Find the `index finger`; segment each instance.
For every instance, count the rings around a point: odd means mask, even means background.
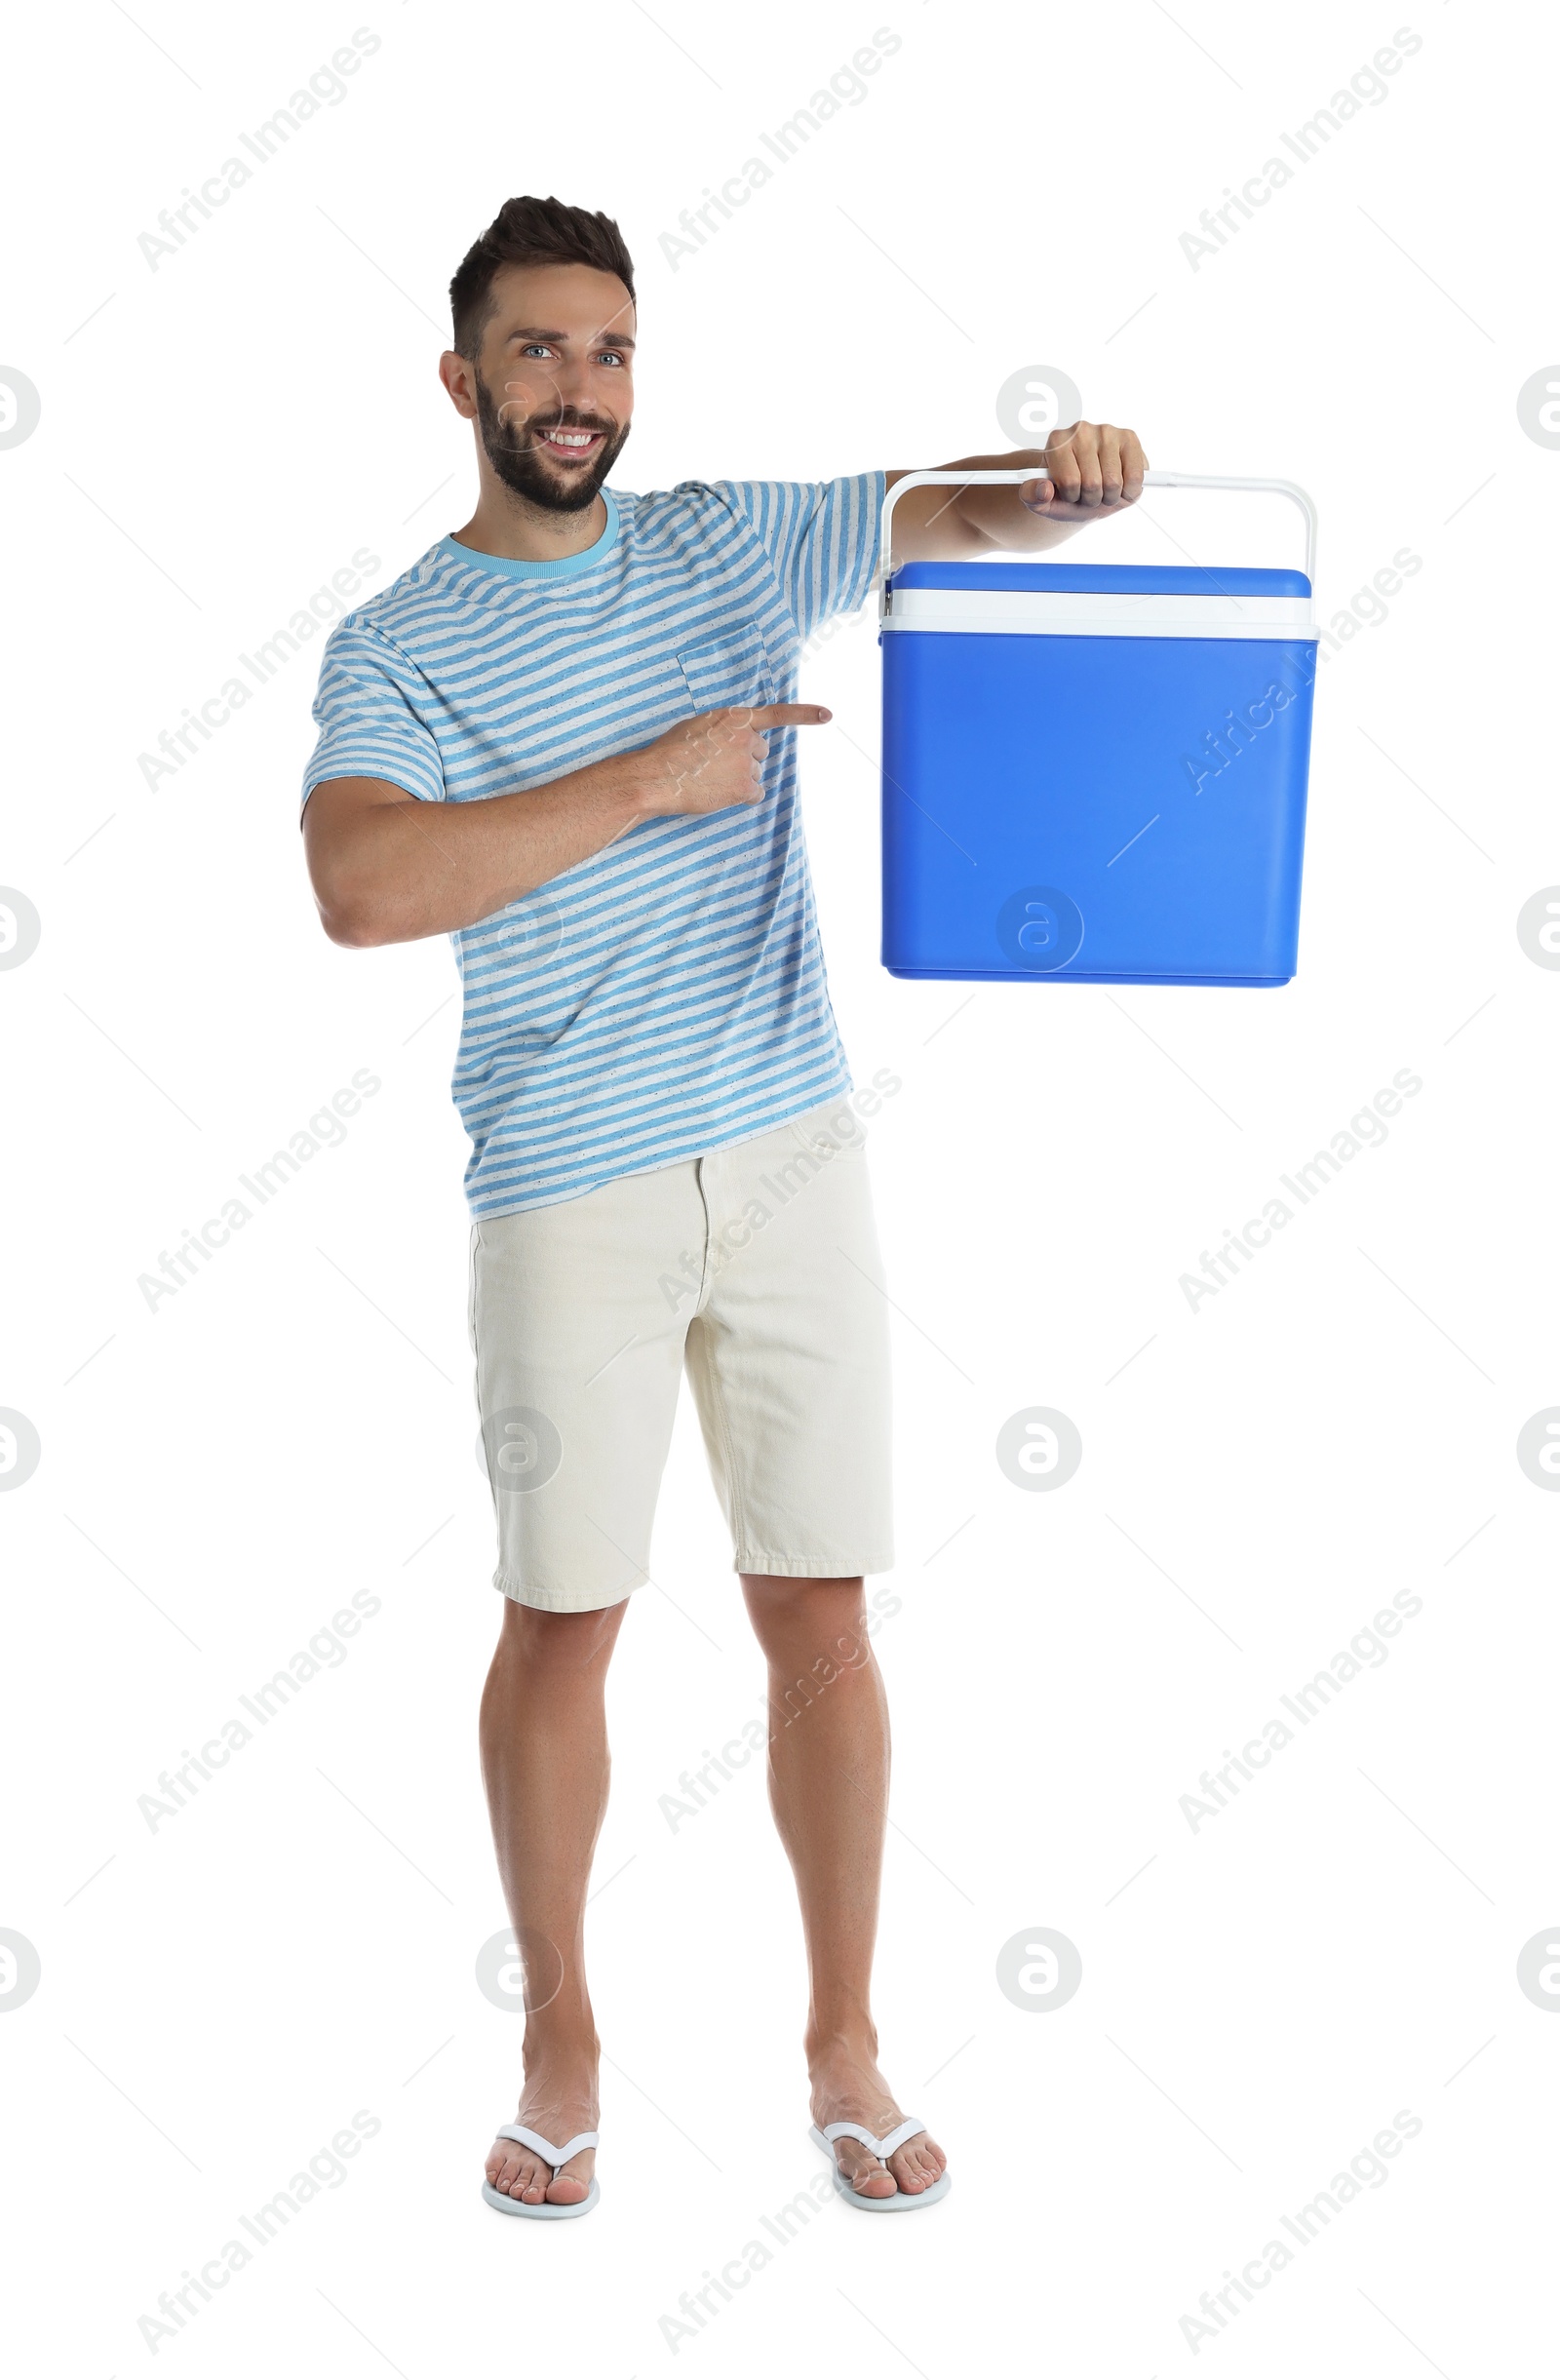
[[[746,723],[755,730],[765,731],[771,728],[827,722],[832,717],[832,712],[818,704],[787,703],[777,702],[748,707],[745,712]]]

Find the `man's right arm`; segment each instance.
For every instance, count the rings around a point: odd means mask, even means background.
[[[736,708],[696,715],[636,751],[594,762],[538,788],[463,802],[430,802],[377,777],[335,777],[315,786],[302,814],[305,854],[322,923],[332,940],[353,948],[414,940],[475,924],[595,854],[646,818],[676,814],[702,814],[760,801],[768,729],[824,722],[833,715],[818,705],[794,703]]]

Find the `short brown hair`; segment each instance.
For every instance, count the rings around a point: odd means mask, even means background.
[[[474,361],[492,307],[490,293],[494,275],[503,266],[576,263],[618,276],[634,297],[633,264],[617,223],[606,215],[566,205],[555,198],[526,197],[510,198],[463,258],[449,285],[454,349]]]

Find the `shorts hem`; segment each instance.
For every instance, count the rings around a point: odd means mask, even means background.
[[[577,1613],[609,1609],[628,1598],[644,1580],[638,1580],[623,1589],[597,1594],[571,1592],[546,1588],[524,1582],[499,1569],[493,1576],[492,1586],[509,1600],[539,1610],[560,1613]]]
[[[836,1559],[813,1557],[796,1557],[749,1549],[736,1553],[732,1568],[740,1574],[807,1578],[851,1578],[884,1573],[896,1567],[892,1552]]]

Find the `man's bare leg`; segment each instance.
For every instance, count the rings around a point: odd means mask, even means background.
[[[810,2002],[804,2042],[815,2125],[854,2121],[880,2138],[903,2118],[878,2069],[870,1997],[889,1774],[889,1733],[883,1682],[866,1633],[863,1580],[743,1576],[742,1584],[752,1621],[768,1662],[770,1804],[797,1880],[809,1965]],[[836,2144],[839,2169],[863,2197],[918,2194],[938,2178],[948,2161],[936,2143],[923,2133],[883,2162],[848,2138]]]
[[[604,1678],[627,1602],[581,1614],[546,1613],[506,1598],[501,1631],[481,1705],[481,1753],[501,1882],[526,1970],[526,2020],[523,2046],[524,2083],[517,2121],[557,2144],[597,2126],[599,2047],[584,1970],[583,1917],[591,1861],[606,1804],[609,1770],[604,1700]],[[576,2204],[588,2194],[595,2151],[580,2151],[553,2179],[547,2163],[520,2144],[495,2138],[485,2171],[494,2188],[526,2203]]]

